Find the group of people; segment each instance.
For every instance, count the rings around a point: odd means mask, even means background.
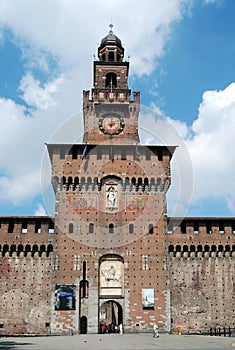
[[[116,325],[113,323],[107,325],[103,323],[100,326],[100,330],[101,334],[110,333],[118,333],[122,334],[123,332],[122,328],[122,324],[118,325]]]
[[[116,325],[113,323],[107,325],[104,323],[103,322],[100,326],[100,330],[101,334],[110,333],[118,333],[122,334],[123,332],[122,324],[118,325]],[[158,338],[159,338],[159,334],[158,327],[155,323],[153,326],[153,337]]]

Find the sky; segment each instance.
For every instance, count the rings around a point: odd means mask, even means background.
[[[130,61],[129,87],[133,90],[139,90],[141,94],[140,136],[143,144],[160,142],[178,146],[172,161],[172,184],[168,194],[168,215],[193,216],[218,216],[223,217],[235,215],[235,154],[233,144],[235,132],[235,19],[235,0],[105,0],[101,1],[93,0],[0,0],[0,215],[54,215],[54,199],[50,181],[50,171],[45,143],[56,142],[81,142],[83,130],[82,117],[82,90],[92,88],[93,61],[97,56],[97,49],[102,38],[108,33],[111,20],[114,32],[121,40],[125,49],[125,59]]]

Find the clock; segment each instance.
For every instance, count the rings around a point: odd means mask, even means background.
[[[105,113],[99,120],[99,129],[105,134],[113,135],[121,133],[123,131],[125,124],[123,118],[122,118],[116,113]]]

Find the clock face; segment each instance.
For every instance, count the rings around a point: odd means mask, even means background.
[[[124,120],[116,114],[114,115],[110,115],[106,114],[102,116],[99,121],[99,127],[101,131],[105,134],[108,134],[113,135],[118,134],[123,131],[124,127]]]

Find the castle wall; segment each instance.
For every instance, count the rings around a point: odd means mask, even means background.
[[[234,292],[235,284],[234,277],[235,267],[234,218],[228,218],[224,219],[220,218],[194,218],[176,219],[180,224],[169,218],[170,224],[174,226],[167,238],[168,242],[168,260],[169,276],[171,295],[171,324],[173,331],[180,327],[185,331],[193,332],[198,331],[207,332],[210,328],[219,327],[234,327],[235,319],[235,305]]]
[[[0,279],[1,277],[0,292],[1,297],[0,306],[0,334],[50,334],[51,295],[51,286],[53,274],[54,225],[50,217],[39,218],[27,217],[1,217],[0,248]]]

